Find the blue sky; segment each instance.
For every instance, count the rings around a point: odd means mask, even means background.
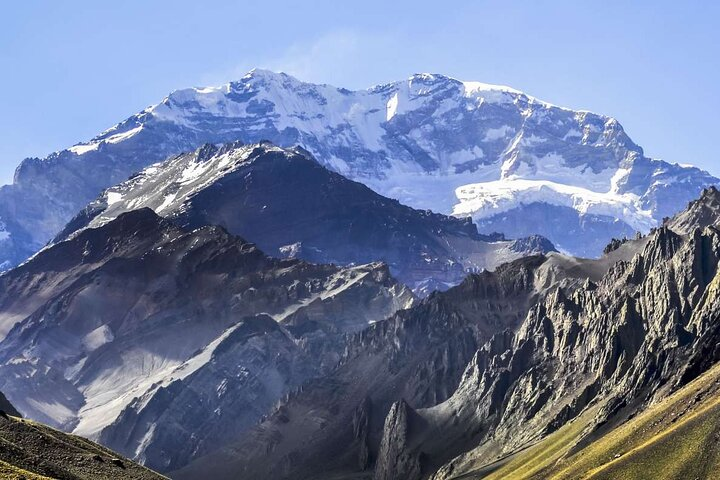
[[[0,32],[0,182],[10,182],[15,166],[26,156],[41,156],[89,138],[166,95],[175,88],[219,84],[239,77],[255,66],[285,71],[306,80],[358,89],[406,77],[415,72],[442,73],[462,79],[509,85],[555,104],[607,114],[618,118],[629,134],[649,155],[680,163],[694,163],[720,176],[720,162],[716,150],[720,97],[716,91],[720,81],[720,3],[695,1],[500,1],[447,2],[431,1],[240,1],[131,0],[120,2],[15,0],[0,5],[4,25]]]

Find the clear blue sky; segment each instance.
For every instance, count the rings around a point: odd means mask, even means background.
[[[160,101],[168,92],[181,87],[219,84],[239,77],[254,66],[286,71],[306,80],[358,89],[406,77],[415,72],[436,72],[464,79],[509,85],[553,103],[615,116],[649,155],[680,163],[694,163],[720,176],[720,158],[716,152],[720,106],[720,2],[703,1],[579,1],[509,0],[461,2],[425,1],[242,1],[128,0],[123,2],[14,0],[1,3],[0,12],[4,21],[0,34],[0,181],[7,182],[19,161],[26,156],[41,156],[89,138],[148,105]]]

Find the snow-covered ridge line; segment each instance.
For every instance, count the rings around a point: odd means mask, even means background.
[[[657,225],[657,221],[653,218],[651,210],[643,210],[639,205],[638,196],[630,193],[618,194],[610,192],[600,193],[584,188],[561,184],[549,181],[535,180],[505,179],[496,181],[461,186],[455,190],[460,203],[452,210],[455,216],[472,216],[475,220],[495,216],[527,204],[540,203],[572,208],[582,215],[598,215],[624,219],[636,230],[645,232]]]
[[[428,88],[423,88],[424,83],[450,82],[460,89],[466,98],[493,103],[512,103],[515,97],[522,97],[531,102],[547,108],[556,108],[572,112],[569,108],[558,106],[508,86],[492,84],[475,81],[465,81],[449,76],[431,73],[420,73],[412,75],[405,80],[374,86],[364,90],[349,91],[327,84],[313,84],[301,81],[284,73],[277,73],[267,70],[254,68],[239,81],[232,81],[216,86],[193,87],[175,90],[158,104],[152,105],[140,113],[149,114],[162,121],[167,121],[191,127],[193,122],[187,122],[184,115],[174,112],[171,105],[188,103],[195,104],[196,111],[202,111],[217,115],[231,117],[242,117],[248,115],[247,109],[238,108],[238,102],[228,99],[228,95],[246,85],[249,80],[256,81],[261,80],[276,86],[291,87],[300,90],[318,90],[339,107],[345,102],[338,101],[338,97],[363,97],[367,100],[372,98],[375,93],[391,90],[406,90],[405,94],[426,95],[432,92]],[[88,142],[78,144],[67,149],[80,155],[97,148],[102,142],[115,143],[138,133],[142,125],[123,132],[123,124],[118,124],[103,132]],[[361,101],[352,104],[342,120],[351,118],[354,110],[374,110],[379,106]],[[384,106],[388,111],[387,122],[397,113],[398,93],[387,98]],[[288,108],[285,113],[290,116],[297,115],[297,109]],[[313,108],[309,108],[307,113],[312,113]],[[294,108],[299,105],[287,105]],[[575,112],[591,112],[579,110]],[[336,125],[343,122],[335,121]],[[313,105],[303,105],[307,108]]]

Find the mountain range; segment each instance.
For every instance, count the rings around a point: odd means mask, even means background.
[[[219,147],[207,144],[197,150],[148,167],[127,181],[108,189],[73,219],[57,238],[62,239],[82,228],[99,226],[125,212],[141,208],[148,208],[186,229],[219,224],[231,233],[248,237],[264,251],[276,257],[298,257],[315,263],[358,264],[381,260],[388,264],[394,276],[419,293],[458,284],[469,272],[492,269],[505,262],[527,255],[555,251],[554,245],[542,237],[536,236],[510,241],[499,235],[480,235],[470,221],[413,209],[378,194],[362,184],[352,181],[319,165],[312,156],[302,149],[282,149],[269,143],[245,145],[236,142]]]
[[[146,208],[126,213],[100,227],[87,229],[38,253],[31,260],[0,277],[0,388],[25,416],[92,438],[120,416],[130,417],[129,410],[147,408],[173,391],[181,415],[175,419],[166,405],[162,412],[173,421],[144,430],[138,453],[152,446],[151,439],[171,439],[199,453],[204,443],[250,426],[286,392],[335,364],[342,351],[341,338],[416,302],[413,293],[390,277],[387,267],[378,263],[348,267],[315,265],[293,259],[281,260],[268,257],[256,247],[216,226],[183,231]],[[183,408],[199,394],[204,414],[194,420]],[[192,423],[204,419],[215,425],[199,437]]]
[[[513,89],[427,74],[359,91],[305,83],[286,75],[255,69],[238,81],[219,87],[182,89],[90,140],[41,159],[27,159],[18,167],[13,185],[0,187],[0,392],[0,474],[16,478],[163,478],[148,468],[177,479],[295,479],[638,478],[709,478],[720,466],[718,392],[720,348],[720,195],[707,171],[647,158],[613,118],[554,106]]]
[[[144,207],[69,234],[1,277],[3,339],[0,343],[1,388],[24,414],[91,438],[172,478],[371,478],[375,479],[526,478],[578,478],[597,468],[609,474],[591,478],[620,478],[639,464],[622,458],[654,458],[668,434],[680,442],[703,441],[700,419],[713,423],[719,337],[717,290],[720,260],[720,193],[712,187],[683,211],[643,237],[611,243],[599,259],[582,259],[554,252],[529,256],[468,276],[460,285],[418,300],[380,264],[346,267],[314,265],[295,259],[274,259],[218,226],[182,227]],[[714,457],[696,457],[689,445],[686,457],[664,460],[669,472],[709,471]],[[246,149],[279,154],[286,158],[294,153],[276,147],[251,145]],[[675,422],[695,435],[674,433]]]
[[[630,237],[656,226],[718,179],[699,169],[647,158],[614,118],[554,106],[507,87],[460,81],[441,75],[419,74],[404,80],[357,91],[302,82],[290,76],[256,69],[238,81],[218,87],[182,89],[89,140],[42,158],[25,159],[16,170],[14,183],[0,188],[0,262],[6,269],[25,260],[52,239],[78,211],[105,189],[126,180],[131,175],[170,156],[200,148],[203,143],[254,142],[269,140],[282,147],[301,145],[324,166],[409,206],[474,219],[481,233],[503,232],[510,239],[542,234],[565,252],[588,257],[598,256],[611,238]]]

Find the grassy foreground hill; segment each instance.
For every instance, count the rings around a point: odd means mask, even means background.
[[[720,470],[720,365],[716,365],[702,376],[637,416],[594,439],[588,433],[592,424],[595,409],[590,409],[540,442],[498,463],[478,468],[475,472],[456,477],[466,479],[507,480],[538,479],[568,480],[572,479],[603,480],[635,480],[642,479],[665,480],[688,479],[709,479]]]
[[[83,438],[64,433],[39,423],[8,415],[3,412],[0,416],[0,478],[12,480],[43,480],[47,479],[68,480],[160,480],[164,477],[118,455],[112,451]]]

